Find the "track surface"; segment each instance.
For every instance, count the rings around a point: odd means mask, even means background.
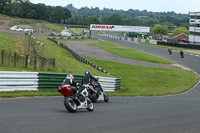
[[[89,112],[85,110],[78,111],[77,113],[69,113],[65,108],[63,104],[63,97],[20,98],[16,99],[0,99],[0,133],[20,133],[24,132],[39,133],[61,133],[66,132],[75,133],[79,132],[86,133],[106,133],[104,132],[113,133],[188,133],[200,133],[200,85],[198,85],[193,89],[186,93],[178,95],[157,97],[111,97],[109,103],[98,103],[94,104],[95,108],[94,112]],[[167,54],[167,51],[162,49],[136,44],[125,41],[114,40],[94,35],[94,36],[105,40],[114,42],[125,46],[130,47],[156,55],[186,66],[194,70],[198,73],[200,73],[200,58],[192,55],[185,55],[184,59],[180,58],[179,54],[174,52],[171,56]]]

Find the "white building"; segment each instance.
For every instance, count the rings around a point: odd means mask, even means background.
[[[190,25],[189,30],[190,31],[189,40],[192,44],[199,44],[200,46],[200,12],[191,12],[189,13],[190,17],[190,21],[189,19],[190,23],[189,21]]]

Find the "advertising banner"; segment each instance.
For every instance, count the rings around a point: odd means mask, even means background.
[[[90,24],[90,30],[105,31],[111,31],[126,32],[136,32],[149,33],[150,31],[150,27],[134,26],[130,26],[114,25],[106,25],[94,24]]]

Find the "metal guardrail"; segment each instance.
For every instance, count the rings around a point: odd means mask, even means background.
[[[16,91],[33,90],[37,90],[38,86],[38,81],[37,74],[39,73],[35,72],[18,72],[4,71],[0,71],[0,91]]]
[[[58,87],[61,86],[61,85],[67,74],[65,73],[49,73],[39,72],[41,73],[35,72],[20,72],[4,71],[0,71],[0,92],[3,91],[16,91],[35,90],[33,91],[42,90],[57,90]],[[112,92],[118,89],[120,89],[121,85],[121,78],[110,78],[108,77],[94,76],[99,78],[99,81],[104,91],[110,91]],[[80,83],[81,85],[82,78],[84,75],[73,74],[76,81]]]
[[[120,40],[124,40],[136,42],[142,42],[146,43],[157,44],[157,40],[150,40],[138,38],[135,38],[131,37],[133,38],[129,37],[125,37],[113,35],[108,34],[104,34],[104,36],[110,38]]]
[[[41,90],[53,90],[57,89],[61,85],[63,81],[66,77],[67,74],[59,73],[38,73],[38,89]],[[99,81],[104,91],[110,91],[114,92],[116,90],[120,89],[121,85],[121,78],[110,78],[108,77],[94,76],[99,78]],[[76,81],[80,83],[81,85],[82,79],[84,75],[73,74]]]

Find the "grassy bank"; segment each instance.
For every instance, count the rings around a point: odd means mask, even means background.
[[[85,28],[69,28],[73,33],[80,34],[84,31]]]
[[[108,61],[100,60],[89,58],[89,60],[107,70],[112,73],[121,77],[122,77],[122,89],[119,90],[113,93],[108,93],[109,95],[116,96],[157,96],[171,94],[175,94],[183,92],[187,90],[193,86],[198,80],[198,76],[194,73],[192,71],[182,70],[173,69],[159,68],[151,67],[139,66],[129,65],[118,63]]]
[[[24,47],[22,43],[22,40],[24,40],[24,37],[21,37],[5,33],[0,32],[0,49],[2,49],[14,52],[20,53],[24,53]]]
[[[61,26],[57,24],[53,24],[48,22],[44,23],[43,22],[42,26],[47,29],[58,32],[61,32],[64,28],[64,26]]]
[[[37,37],[36,39],[45,44],[44,47],[43,53],[45,57],[55,58],[56,60],[56,67],[54,71],[49,71],[52,72],[64,73],[83,74],[86,70],[90,70],[93,74],[101,76],[108,76],[107,74],[97,71],[96,69],[90,66],[80,62],[75,59],[68,51],[64,49],[59,46],[55,45],[52,41],[46,39],[48,38],[45,37]],[[20,53],[24,53],[24,48],[22,44],[22,39],[23,41],[24,37],[19,37],[17,36],[4,33],[0,33],[0,49],[8,50],[14,52]],[[26,68],[18,68],[10,66],[5,66],[1,65],[0,68],[1,71],[34,71],[34,70]],[[40,51],[42,50],[42,47],[41,46]],[[39,45],[37,44],[36,44],[34,45]]]
[[[139,44],[148,45],[148,46],[157,47],[159,48],[166,49],[166,51],[169,47],[169,46],[159,45],[147,43],[141,42],[139,42]],[[186,48],[176,47],[170,46],[172,49],[173,50],[186,50]]]
[[[45,44],[44,47],[43,55],[46,57],[51,58],[55,58],[56,62],[56,67],[54,71],[55,72],[68,73],[81,74],[85,74],[83,73],[87,70],[90,70],[93,74],[101,76],[108,76],[107,74],[97,71],[97,70],[89,65],[85,64],[81,62],[80,62],[73,57],[68,51],[62,48],[46,38],[47,37],[36,37],[36,39]]]
[[[4,98],[8,98],[21,97],[28,97],[43,96],[61,96],[61,94],[56,91],[14,91],[12,92],[0,92],[0,97]]]
[[[156,63],[167,64],[171,64],[173,63],[169,61],[158,57],[153,55],[148,54],[140,51],[129,48],[116,44],[109,42],[104,41],[102,42],[101,42],[89,44],[91,46],[95,46],[107,51],[111,53],[125,58],[137,60],[149,62]]]

